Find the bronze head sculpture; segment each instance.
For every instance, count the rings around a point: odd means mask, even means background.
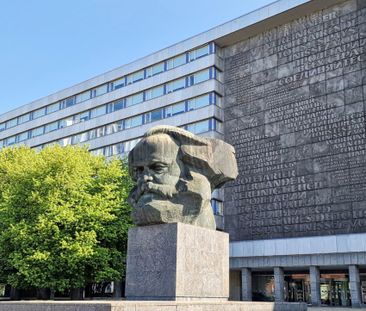
[[[216,225],[210,202],[212,190],[220,187],[226,182],[235,179],[238,175],[234,147],[220,140],[200,137],[180,128],[169,126],[157,126],[148,131],[141,140],[129,154],[129,166],[130,174],[137,184],[131,192],[128,200],[133,207],[132,217],[136,225],[146,225],[177,222],[181,222],[208,228],[215,229]]]

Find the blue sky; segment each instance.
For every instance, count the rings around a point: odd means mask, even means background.
[[[162,0],[137,0],[133,1],[121,0],[3,0],[1,4],[0,21],[0,114],[107,71],[173,44],[254,10],[274,1],[272,0],[186,0],[182,1]]]

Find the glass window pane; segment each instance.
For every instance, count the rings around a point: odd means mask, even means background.
[[[186,54],[182,54],[168,60],[167,63],[167,69],[171,69],[177,67],[186,63]]]
[[[162,119],[163,117],[163,109],[156,109],[158,110],[151,111],[151,122],[157,121]]]
[[[60,108],[60,104],[58,103],[53,103],[55,104],[48,105],[47,108],[47,114],[49,114],[53,112],[58,111]]]
[[[5,123],[1,123],[0,126],[0,131],[4,131],[6,128],[6,123],[4,122]]]
[[[166,88],[167,93],[173,92],[179,90],[179,89],[183,89],[185,86],[185,78],[183,78],[167,83]]]
[[[90,92],[89,90],[80,94],[76,95],[76,103],[82,102],[86,100],[90,99]]]
[[[104,105],[99,107],[98,107],[91,110],[91,118],[93,118],[106,114],[106,105]]]
[[[205,69],[207,70],[204,70],[194,74],[193,77],[194,75],[194,84],[195,84],[205,81],[209,79],[209,69]]]
[[[106,126],[106,135],[112,134],[115,133],[119,131],[119,128],[118,123],[113,123]]]
[[[36,128],[31,131],[31,137],[34,137],[42,135],[44,132],[44,127],[42,126],[37,128]]]
[[[18,118],[18,124],[20,124],[26,122],[30,120],[30,113],[28,113],[19,117]]]
[[[58,121],[51,123],[46,125],[45,128],[45,133],[47,133],[58,129]]]
[[[6,128],[10,128],[16,126],[17,124],[17,118],[13,118],[15,119],[12,119],[6,122]]]
[[[61,120],[60,123],[59,127],[62,128],[70,126],[74,123],[74,118],[72,117],[68,117],[68,118]]]
[[[59,144],[63,147],[68,146],[66,145],[71,145],[71,137],[67,137],[59,140]]]
[[[132,96],[127,97],[126,100],[126,107],[127,107],[138,104],[142,102],[143,102],[143,92],[136,94]]]
[[[140,70],[140,71],[134,73],[127,76],[127,84],[130,84],[141,80],[144,79],[144,70]]]
[[[38,109],[32,112],[32,116],[34,120],[35,119],[45,115],[46,113],[46,108],[44,107],[39,109]]]
[[[70,97],[66,99],[64,99],[61,103],[61,109],[67,108],[73,106],[75,103],[75,96],[71,96],[73,97]],[[47,113],[49,113],[48,110]]]
[[[164,87],[163,85],[152,88],[146,91],[145,92],[145,99],[147,100],[151,99],[164,95]]]
[[[183,102],[179,103],[178,103],[172,106],[172,114],[173,116],[178,114],[181,113],[185,112],[185,103]]]
[[[164,71],[164,62],[160,62],[162,63],[159,63],[146,69],[146,76],[148,77],[153,76],[160,73]]]
[[[209,94],[206,94],[206,95],[195,98],[192,99],[188,101],[188,108],[189,112],[191,110],[198,109],[202,107],[206,106],[210,104],[209,99],[210,101],[210,97]]]
[[[16,136],[11,136],[13,137],[8,137],[6,140],[6,145],[9,146],[15,144],[16,140]]]
[[[99,96],[104,94],[107,93],[108,88],[107,85],[108,84],[103,84],[105,85],[102,85],[96,88],[92,91],[93,95],[93,97]]]
[[[138,126],[142,124],[142,115],[140,115],[138,116],[126,119],[125,122],[125,128],[127,129],[133,127]]]
[[[119,100],[121,101],[114,102],[113,105],[113,111],[117,111],[123,109],[123,104],[124,100]]]
[[[105,148],[98,148],[100,149],[91,150],[91,152],[93,155],[97,155],[98,156],[103,155],[103,149]]]
[[[115,90],[125,86],[125,77],[123,77],[117,80],[113,81],[113,90]]]
[[[74,122],[73,122],[74,124],[77,123],[89,120],[90,116],[89,118],[89,111],[85,111],[85,112],[80,113],[74,116]]]
[[[223,133],[223,126],[222,122],[218,121],[219,120],[214,120],[214,125],[215,131],[220,132],[218,133]]]
[[[199,48],[190,52],[189,53],[189,57],[190,61],[194,60],[201,57],[205,56],[209,54],[209,45],[206,45],[206,46]]]
[[[20,142],[28,139],[28,132],[24,132],[17,135],[17,141]]]

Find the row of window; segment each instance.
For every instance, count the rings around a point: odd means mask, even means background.
[[[193,74],[167,83],[118,100],[114,102],[102,105],[98,107],[68,117],[64,119],[52,122],[47,124],[7,138],[0,142],[0,148],[3,146],[10,146],[16,143],[22,142],[28,139],[32,138],[81,122],[123,109],[132,105],[138,104],[146,100],[149,100],[157,96],[165,95],[167,89],[172,92],[215,78],[219,75],[219,71],[215,67],[211,67]],[[157,88],[162,89],[162,93],[154,92]],[[174,109],[179,109],[177,105],[172,111],[171,114],[176,114]],[[176,83],[182,80],[184,84]],[[153,91],[155,95],[151,95]],[[193,106],[189,108],[193,109]],[[196,105],[192,103],[191,105]]]
[[[219,200],[215,199],[211,199],[211,204],[213,211],[214,215],[224,216],[223,215],[223,202]]]
[[[12,119],[0,124],[0,131],[19,125],[28,121],[36,119],[43,116],[79,103],[115,90],[158,74],[193,61],[199,58],[215,53],[216,48],[214,43],[211,43],[204,46],[177,56],[167,60],[122,77],[116,80],[104,84],[92,89],[41,108]],[[160,92],[157,89],[156,92]]]
[[[96,155],[103,155],[107,157],[118,155],[123,157],[127,155],[129,151],[133,149],[135,145],[139,142],[140,138],[122,142],[101,148],[91,150],[92,153]],[[222,122],[213,118],[212,118],[201,121],[182,126],[181,127],[195,134],[201,134],[210,131],[215,131],[221,133],[223,130],[222,126]]]
[[[221,101],[221,97],[213,92],[181,102],[157,109],[149,112],[125,119],[120,120],[113,123],[71,136],[60,139],[58,143],[62,146],[73,144],[83,143],[97,138],[116,133],[134,127],[139,126],[174,116],[175,115],[204,107],[213,104],[220,105]],[[194,124],[193,126],[198,126]]]

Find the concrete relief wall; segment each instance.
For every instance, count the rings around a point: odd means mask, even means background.
[[[349,1],[291,22],[229,47],[225,48],[225,140],[235,147],[239,166],[239,178],[225,187],[225,230],[230,233],[231,241],[366,232],[366,133],[365,129],[366,89],[366,10],[364,1]]]

